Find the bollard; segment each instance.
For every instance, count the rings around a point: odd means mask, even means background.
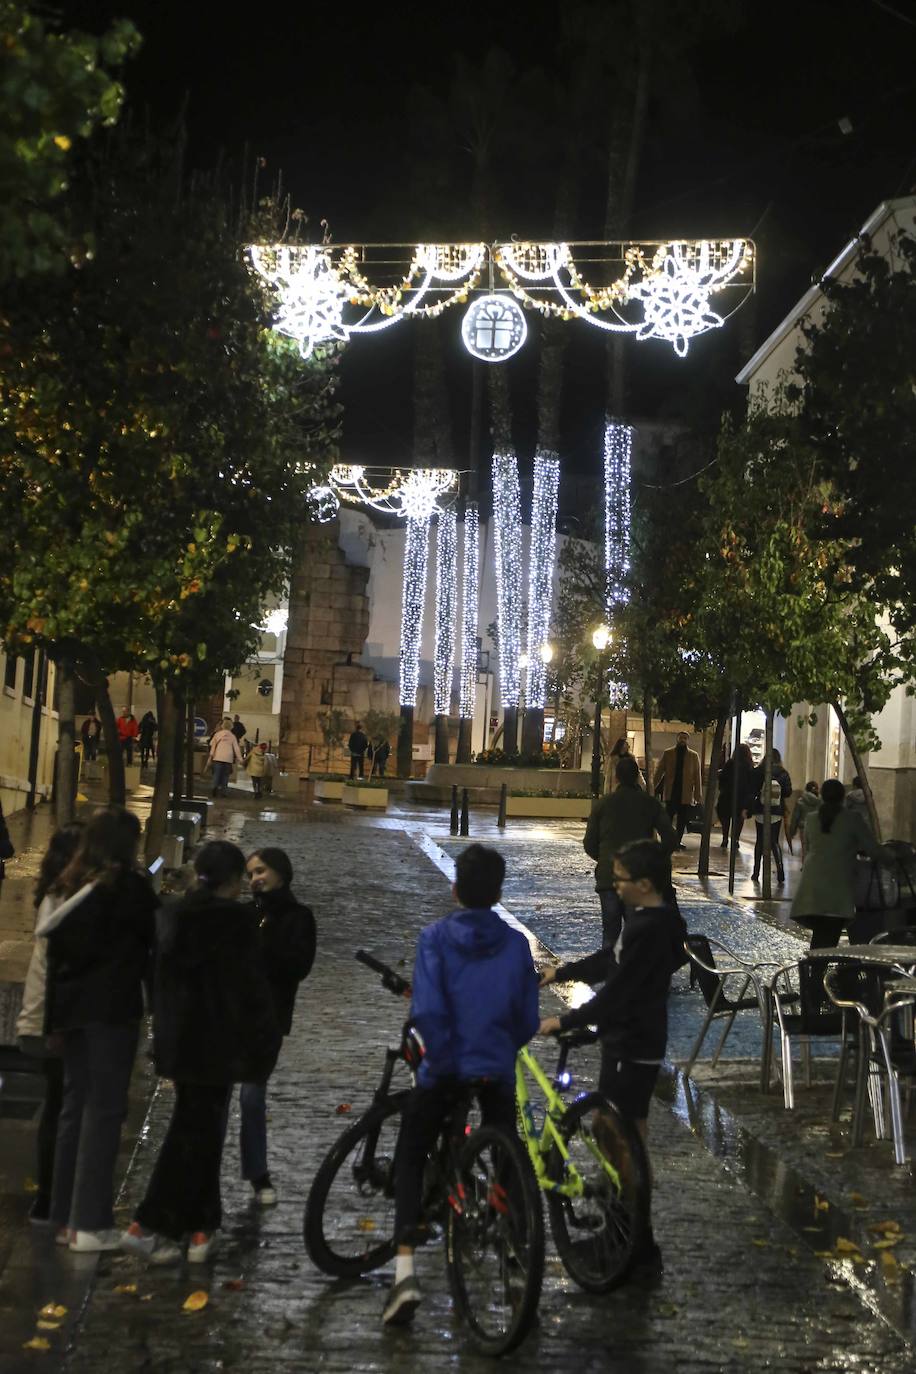
[[[500,793],[497,828],[504,829],[506,824],[507,804],[507,783],[503,783],[500,789]]]
[[[462,792],[460,823],[460,836],[469,836],[469,821],[468,798],[468,789],[463,787]]]
[[[457,835],[459,830],[459,819],[458,802],[457,785],[453,784],[451,790],[450,835]]]

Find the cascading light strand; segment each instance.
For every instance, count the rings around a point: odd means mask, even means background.
[[[605,492],[605,556],[607,623],[614,628],[619,620],[618,611],[628,600],[628,578],[630,566],[630,514],[632,426],[611,420],[606,424],[604,466]],[[625,683],[611,682],[610,698],[612,706],[623,707],[628,699],[628,691]]]
[[[463,553],[461,659],[459,685],[459,714],[462,719],[473,719],[475,710],[478,652],[477,637],[478,633],[479,553],[479,510],[476,502],[467,501],[463,525],[464,532]]]
[[[434,702],[436,715],[446,715],[450,713],[455,654],[457,594],[457,571],[456,558],[457,524],[455,512],[449,508],[438,513],[436,548],[436,610],[434,664]]]
[[[518,463],[515,454],[496,453],[493,458],[493,498],[496,566],[500,683],[501,702],[504,708],[518,707],[520,695],[520,666],[522,575],[522,527]]]
[[[416,705],[426,588],[430,521],[430,515],[417,517],[409,516],[406,520],[406,534],[403,571],[400,658],[400,705],[412,707]]]
[[[529,551],[527,669],[527,707],[537,709],[543,708],[546,700],[546,664],[543,654],[549,638],[552,605],[559,475],[559,459],[553,453],[537,453],[534,463],[534,483]]]

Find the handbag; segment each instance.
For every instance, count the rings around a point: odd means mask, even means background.
[[[900,893],[898,878],[894,871],[885,865],[876,861],[861,858],[857,864],[857,871],[855,893],[855,906],[857,910],[870,912],[894,909],[899,905]]]
[[[704,829],[704,808],[700,805],[696,804],[687,808],[687,816],[685,828],[687,833],[696,834],[702,834]]]

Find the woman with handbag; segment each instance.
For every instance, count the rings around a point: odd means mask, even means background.
[[[831,779],[822,783],[820,807],[809,813],[804,823],[805,859],[798,888],[791,906],[792,919],[812,928],[811,949],[835,947],[844,928],[854,922],[856,915],[855,896],[859,854],[865,854],[874,861],[893,862],[893,851],[878,844],[870,828],[858,813],[844,807],[845,788],[839,780]]]
[[[267,1081],[275,1063],[281,1040],[274,1004],[261,957],[254,909],[239,902],[245,870],[244,853],[228,841],[213,841],[203,846],[194,859],[196,884],[186,896],[162,912],[158,923],[154,989],[154,1059],[158,1074],[175,1082],[175,1103],[172,1118],[144,1197],[121,1241],[122,1248],[158,1264],[179,1262],[186,1236],[188,1262],[203,1263],[216,1247],[221,1220],[220,1171],[228,1098],[234,1082]]]

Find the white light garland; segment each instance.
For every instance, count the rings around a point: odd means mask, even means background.
[[[456,559],[457,525],[455,513],[452,509],[440,511],[438,517],[436,547],[436,612],[434,666],[434,705],[437,716],[450,714],[455,654],[457,596],[457,572]]]
[[[552,604],[559,475],[559,460],[554,454],[538,453],[534,461],[534,481],[529,551],[527,669],[527,704],[529,708],[542,709],[546,700],[546,663],[544,651],[548,645]]]
[[[457,483],[457,474],[449,469],[412,469],[405,473],[397,470],[392,474],[387,470],[388,482],[382,487],[373,485],[365,468],[359,465],[334,465],[329,476],[330,485],[339,498],[366,504],[384,513],[415,518],[428,518],[436,511],[438,497],[453,489]]]
[[[630,510],[632,427],[613,421],[606,423],[604,448],[606,605],[609,625],[616,627],[617,619],[614,613],[628,601],[627,581],[630,567]],[[626,683],[610,683],[609,688],[611,706],[625,706],[628,699]]]
[[[478,631],[479,547],[479,512],[477,503],[468,501],[466,505],[463,526],[463,579],[461,660],[459,684],[459,714],[462,719],[473,719],[475,713],[478,654],[477,635]]]
[[[408,518],[406,522],[406,532],[403,571],[400,658],[400,704],[412,707],[416,704],[426,587],[430,517],[420,519]]]
[[[521,515],[518,463],[515,454],[498,454],[493,456],[493,500],[499,642],[500,687],[502,706],[511,708],[519,706],[520,688],[520,673],[519,664],[521,629],[522,570]]]

